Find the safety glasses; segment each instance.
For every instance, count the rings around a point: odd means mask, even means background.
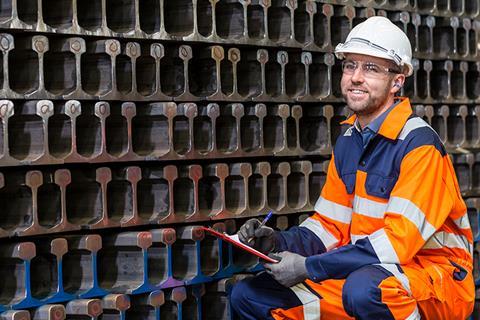
[[[402,73],[398,70],[389,68],[376,64],[372,62],[361,62],[350,60],[343,60],[342,63],[342,70],[344,74],[349,75],[353,75],[359,66],[361,68],[362,72],[365,77],[375,79],[379,79],[384,78],[387,74],[392,73],[397,74]]]

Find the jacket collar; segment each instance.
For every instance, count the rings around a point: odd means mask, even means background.
[[[398,97],[401,101],[390,111],[381,125],[378,134],[392,140],[396,140],[408,119],[412,115],[412,110],[409,99],[404,97]],[[353,115],[340,124],[344,124],[353,125],[357,119],[357,115]]]

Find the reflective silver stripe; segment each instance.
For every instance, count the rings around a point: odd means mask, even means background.
[[[400,282],[406,291],[407,290],[408,293],[411,297],[412,292],[411,291],[409,280],[404,273],[401,273],[398,269],[397,265],[393,264],[379,264],[379,266],[380,266],[394,275],[396,279],[400,281]]]
[[[473,253],[473,246],[468,240],[465,236],[461,235],[454,234],[442,231],[438,231],[423,245],[422,249],[440,249],[445,247],[452,248],[458,248],[466,250],[471,254]]]
[[[432,129],[432,131],[436,133],[430,125],[422,119],[418,117],[416,117],[408,120],[405,124],[397,139],[402,140],[403,140],[407,137],[409,133],[416,129],[423,127],[428,127]]]
[[[304,320],[320,320],[320,299],[314,294],[307,289],[304,284],[301,283],[291,287],[290,288],[295,294],[301,302],[303,306]]]
[[[370,242],[377,256],[381,263],[392,264],[399,264],[399,258],[383,228],[376,231],[369,236]]]
[[[406,319],[407,320],[421,320],[421,318],[417,305],[415,309]]]
[[[300,227],[304,227],[308,229],[314,233],[322,242],[326,248],[327,250],[331,250],[337,246],[339,242],[331,233],[327,231],[319,221],[309,217],[304,221],[300,224]]]
[[[355,195],[353,205],[353,212],[366,216],[380,219],[384,217],[384,214],[388,204],[375,201],[357,196]]]
[[[469,229],[471,228],[470,223],[468,218],[468,214],[465,212],[463,216],[457,219],[453,220],[456,225],[461,229]]]
[[[417,228],[421,234],[422,238],[425,240],[429,239],[436,231],[435,227],[430,224],[426,219],[425,214],[412,202],[406,199],[397,197],[391,197],[386,211],[399,214],[405,217],[413,223]]]
[[[352,131],[354,127],[352,126],[350,127],[345,131],[344,136],[350,136],[352,135]]]
[[[352,208],[341,205],[334,202],[326,199],[320,196],[315,205],[315,210],[322,215],[331,219],[347,224],[351,223],[352,213]]]
[[[350,235],[352,244],[354,244],[359,240],[363,239],[364,238],[368,236],[366,235],[360,235],[352,234]]]
[[[391,58],[397,65],[402,66],[405,64],[401,56],[392,49],[387,49],[367,39],[357,37],[353,37],[344,43],[339,43],[335,49],[335,52],[343,50],[347,50],[351,46],[355,46],[355,43],[359,43],[372,48],[381,52]]]

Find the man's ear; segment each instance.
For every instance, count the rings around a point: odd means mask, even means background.
[[[405,75],[401,74],[397,74],[393,79],[392,88],[391,87],[391,92],[395,94],[399,92],[403,86],[404,84],[405,79]]]

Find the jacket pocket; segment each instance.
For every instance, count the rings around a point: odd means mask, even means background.
[[[449,285],[450,287],[451,270],[446,270],[438,265],[432,264],[425,269],[428,274],[431,280],[433,285],[433,289],[435,293],[435,298],[442,302],[444,302],[447,298],[450,290]]]
[[[398,178],[394,177],[387,177],[374,173],[367,173],[366,184],[365,186],[367,194],[381,198],[388,199],[392,190]]]

